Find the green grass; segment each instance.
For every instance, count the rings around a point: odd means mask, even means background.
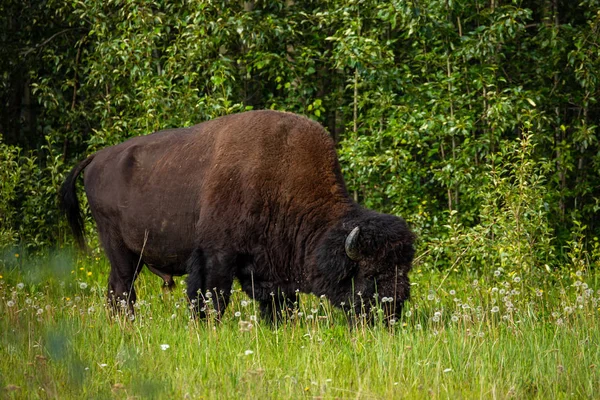
[[[315,296],[302,296],[296,319],[275,327],[253,320],[257,306],[237,289],[222,322],[190,320],[181,279],[174,293],[162,293],[159,278],[145,271],[136,284],[139,293],[135,321],[111,317],[104,305],[108,265],[104,259],[74,261],[63,255],[40,260],[13,260],[0,273],[0,398],[163,398],[167,399],[226,398],[309,398],[336,399],[407,398],[595,398],[600,392],[600,323],[598,272],[548,274],[545,278],[493,272],[478,275],[464,272],[441,273],[416,270],[412,275],[414,295],[401,320],[392,328],[360,325],[350,329],[346,316]]]

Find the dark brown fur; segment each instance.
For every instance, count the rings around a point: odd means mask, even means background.
[[[200,305],[206,291],[214,292],[215,306],[221,312],[226,308],[233,279],[237,278],[246,292],[258,300],[265,315],[273,315],[272,300],[291,296],[298,290],[327,296],[336,305],[349,304],[359,291],[364,298],[371,298],[377,290],[380,297],[392,296],[396,306],[391,316],[398,313],[404,300],[409,296],[408,274],[413,256],[413,235],[401,218],[369,211],[356,204],[347,193],[332,140],[319,124],[298,115],[272,111],[253,111],[220,118],[187,128],[161,131],[147,136],[136,137],[93,154],[74,168],[61,189],[61,200],[79,244],[84,244],[80,212],[75,193],[75,179],[85,168],[85,189],[103,246],[112,266],[109,281],[109,296],[112,301],[123,299],[135,301],[134,281],[141,261],[170,284],[172,277],[188,273],[188,295]],[[361,227],[357,245],[361,255],[358,261],[351,260],[345,252],[344,239],[355,226]]]

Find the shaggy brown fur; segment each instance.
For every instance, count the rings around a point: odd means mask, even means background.
[[[272,111],[253,111],[220,118],[187,128],[167,130],[131,139],[93,154],[73,169],[61,189],[62,204],[79,244],[84,244],[81,215],[75,191],[76,176],[85,169],[85,189],[103,246],[112,266],[109,279],[109,297],[113,303],[123,298],[133,302],[136,297],[133,285],[141,263],[149,267],[170,285],[174,276],[188,273],[188,296],[200,306],[207,290],[214,292],[215,307],[221,312],[226,308],[233,279],[238,278],[245,292],[259,301],[266,317],[277,313],[271,306],[298,290],[327,296],[335,305],[349,304],[360,291],[363,298],[371,298],[376,291],[380,297],[393,297],[395,306],[389,316],[394,318],[409,295],[408,273],[411,267],[414,236],[401,218],[369,211],[356,204],[347,193],[332,139],[318,123],[297,115]],[[345,249],[345,239],[356,226],[360,231],[353,243],[353,260]]]

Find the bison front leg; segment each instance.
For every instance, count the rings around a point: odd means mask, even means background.
[[[276,293],[270,293],[270,299],[260,299],[259,301],[261,314],[264,320],[270,323],[281,322],[286,317],[293,306],[293,301],[287,297],[285,293],[278,291]]]
[[[189,258],[187,268],[188,272],[187,285],[187,294],[190,301],[192,310],[194,314],[202,318],[213,314],[218,320],[222,316],[229,302],[235,271],[235,256],[218,254],[212,255],[208,255],[204,252],[200,250],[195,250]]]

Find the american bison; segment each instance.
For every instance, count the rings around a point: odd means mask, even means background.
[[[83,221],[76,193],[76,177],[85,170],[84,185],[90,208],[111,267],[108,286],[110,302],[128,301],[130,305],[137,299],[133,284],[143,264],[162,278],[167,286],[173,285],[172,277],[187,274],[187,293],[200,312],[208,294],[220,314],[227,306],[233,281],[237,278],[245,292],[260,303],[262,313],[269,319],[278,314],[286,298],[294,297],[297,291],[325,296],[336,306],[358,305],[360,299],[371,301],[376,297],[389,301],[387,319],[396,318],[410,293],[409,274],[414,253],[414,236],[403,219],[362,208],[349,196],[340,169],[333,140],[319,124],[307,118],[290,113],[271,111],[251,111],[223,117],[186,128],[163,130],[150,135],[133,138],[90,155],[70,172],[60,191],[61,203],[78,244],[84,248]]]

